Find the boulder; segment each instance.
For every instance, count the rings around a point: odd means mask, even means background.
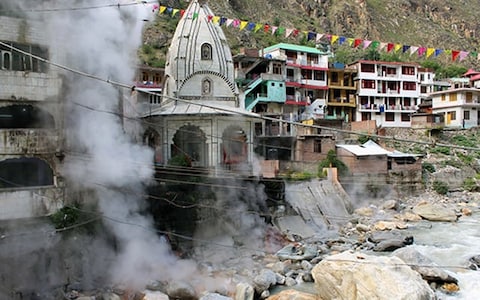
[[[322,300],[315,295],[291,289],[287,290],[282,291],[279,293],[271,296],[266,299],[268,300]]]
[[[216,293],[207,293],[201,297],[200,298],[199,300],[233,300],[232,298]]]
[[[318,296],[323,299],[347,299],[351,300],[370,299],[381,299],[428,300],[436,298],[434,293],[420,275],[409,267],[398,257],[374,256],[348,251],[342,253],[330,256],[324,259],[313,268],[312,273],[314,279],[316,291]]]
[[[269,289],[269,288],[277,283],[277,278],[276,274],[272,270],[266,269],[262,269],[258,275],[254,277],[253,281],[253,285],[255,290],[258,294],[260,294],[264,291]]]
[[[276,254],[277,257],[282,260],[288,260],[295,261],[310,260],[318,255],[317,247],[313,245],[306,245],[299,243],[295,243],[286,246],[278,251]]]
[[[480,255],[476,255],[470,258],[469,259],[469,268],[473,270],[479,270],[480,268]]]
[[[250,284],[246,283],[238,283],[236,287],[235,298],[235,300],[253,300],[254,296],[254,289]]]
[[[166,289],[166,294],[172,299],[197,299],[196,292],[193,286],[186,282],[182,281],[175,281],[169,283]]]
[[[416,250],[412,247],[407,247],[396,250],[391,254],[403,260],[406,264],[410,265],[412,269],[416,271],[421,275],[423,279],[429,282],[433,282],[441,284],[446,283],[453,283],[457,284],[458,280],[450,275],[445,271],[440,268],[431,260],[427,257],[423,255]]]
[[[418,215],[427,220],[432,221],[437,221],[452,222],[457,220],[457,215],[454,209],[445,207],[437,204],[433,204],[425,202],[421,202],[413,208],[413,212]]]

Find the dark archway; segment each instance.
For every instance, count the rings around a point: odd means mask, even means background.
[[[248,160],[247,136],[240,126],[232,125],[225,129],[222,135],[222,163],[228,165],[246,163]]]
[[[30,158],[22,157],[24,158],[10,159],[0,161],[0,188],[32,187],[33,186],[50,186],[54,184],[52,168],[43,160],[36,158]]]
[[[206,142],[206,134],[197,126],[189,124],[178,129],[173,138],[173,143],[171,147],[171,160],[182,161],[185,166],[198,166],[203,167],[208,165],[208,152]]]
[[[154,129],[152,128],[148,128],[145,132],[143,136],[143,143],[148,146],[154,150],[154,156],[153,160],[155,164],[163,164],[164,162],[163,158],[162,141],[160,134]]]
[[[48,112],[44,110],[31,105],[16,104],[11,106],[0,107],[0,128],[5,129],[32,128],[55,128],[55,122],[53,116]]]

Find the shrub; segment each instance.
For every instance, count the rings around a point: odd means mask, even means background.
[[[339,175],[346,175],[348,172],[348,168],[342,161],[338,159],[334,150],[329,150],[327,154],[327,157],[319,163],[318,170],[317,174],[318,174],[322,173],[324,168],[334,167],[337,168]]]
[[[449,189],[447,183],[443,182],[444,181],[435,180],[433,183],[433,189],[439,194],[443,195],[447,194]]]
[[[464,190],[472,192],[477,190],[477,186],[476,181],[474,178],[466,178],[463,183],[463,186]]]
[[[423,162],[425,163],[422,163],[422,171],[425,171],[429,173],[432,173],[436,171],[435,166],[432,164],[427,162]]]
[[[431,153],[437,153],[441,154],[450,155],[450,149],[451,148],[442,146],[438,146],[430,150]]]

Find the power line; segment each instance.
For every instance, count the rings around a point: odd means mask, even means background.
[[[11,13],[25,12],[28,13],[38,13],[55,12],[78,11],[91,10],[95,9],[110,8],[117,8],[134,6],[150,4],[154,3],[158,5],[158,1],[154,0],[155,1],[149,0],[150,1],[143,0],[141,1],[137,1],[130,3],[126,3],[122,4],[119,2],[116,4],[93,5],[89,6],[67,7],[47,8],[29,8],[31,9],[21,8],[16,10],[12,10],[0,9],[0,13],[6,14]]]

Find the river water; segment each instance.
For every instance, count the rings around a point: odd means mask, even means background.
[[[442,267],[453,276],[459,280],[458,285],[460,289],[457,293],[450,295],[442,293],[438,295],[439,299],[447,299],[464,300],[480,299],[480,270],[476,271],[465,268],[468,264],[468,259],[473,256],[480,255],[480,212],[476,211],[472,216],[463,216],[456,222],[420,222],[417,226],[413,226],[408,230],[413,235],[415,240],[413,247],[421,253],[429,258]]]

